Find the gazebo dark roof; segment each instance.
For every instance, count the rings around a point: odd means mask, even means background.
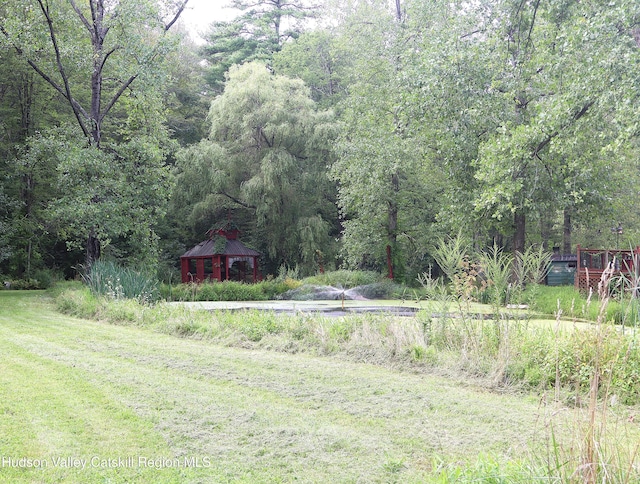
[[[223,255],[243,257],[248,257],[259,256],[260,253],[243,245],[238,239],[225,239],[221,237],[214,237],[200,243],[182,255],[183,258],[202,257],[217,255]],[[223,249],[221,242],[225,243]]]

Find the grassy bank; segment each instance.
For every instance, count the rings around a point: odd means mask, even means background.
[[[538,384],[536,393],[521,393],[507,370],[528,360],[522,335],[539,332],[527,321],[486,321],[466,319],[399,318],[365,315],[330,319],[302,314],[291,316],[252,312],[213,314],[172,305],[145,306],[133,301],[110,301],[92,296],[85,288],[59,294],[58,307],[77,314],[90,310],[91,317],[115,324],[77,319],[52,312],[53,305],[41,294],[1,293],[0,334],[3,374],[0,398],[6,401],[0,426],[0,454],[52,461],[64,456],[146,456],[190,462],[206,462],[207,467],[95,467],[89,470],[51,466],[45,469],[2,468],[10,482],[283,482],[297,480],[307,482],[583,482],[585,469],[607,477],[606,482],[634,482],[640,478],[637,455],[640,432],[633,418],[638,407],[620,405],[621,395],[602,387],[600,405],[589,405],[589,389],[566,386],[562,393]],[[555,339],[555,346],[530,348],[529,353],[554,355],[553,375],[573,375],[578,360],[587,381],[592,360],[576,358],[588,341],[576,340],[563,352]]]
[[[599,366],[607,371],[607,384],[599,387],[601,398],[608,392],[627,405],[640,402],[640,351],[633,329],[623,333],[610,324],[603,327],[604,337],[594,331],[595,326],[583,326],[579,332],[571,321],[547,321],[540,325],[521,312],[491,313],[492,307],[475,304],[465,305],[471,312],[456,312],[458,305],[445,301],[421,302],[423,309],[414,318],[398,318],[383,314],[358,314],[338,318],[299,312],[293,316],[261,311],[194,311],[182,305],[160,304],[150,307],[131,300],[113,300],[96,297],[86,288],[63,292],[56,300],[58,309],[72,315],[143,327],[166,334],[207,340],[217,344],[294,353],[337,356],[355,362],[372,362],[389,367],[402,367],[415,371],[437,371],[449,374],[462,374],[483,380],[482,384],[490,388],[517,388],[538,392],[553,391],[560,392],[564,400],[580,400],[589,392],[595,367],[596,347],[601,345]]]
[[[1,293],[0,336],[1,363],[0,384],[0,454],[11,460],[0,469],[2,482],[225,482],[448,482],[489,472],[525,482],[531,474],[522,458],[540,445],[542,409],[536,399],[490,393],[444,378],[400,373],[377,366],[327,358],[224,347],[192,339],[183,339],[127,326],[108,325],[56,314],[38,294]],[[22,458],[41,463],[39,467],[19,466]],[[140,466],[141,458],[158,466]],[[72,462],[89,462],[84,469]],[[71,462],[71,467],[63,467],[59,462]],[[201,467],[184,465],[199,462]]]

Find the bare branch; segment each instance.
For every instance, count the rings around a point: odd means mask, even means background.
[[[111,100],[103,111],[103,112],[99,114],[100,120],[99,118],[100,123],[106,116],[110,110],[115,104],[124,92],[138,76],[138,73],[132,76],[125,82],[122,85]]]
[[[236,198],[225,192],[218,192],[219,195],[223,195],[231,200],[235,203],[243,207],[255,210],[258,208],[256,206],[248,204]]]
[[[80,107],[79,103],[75,101],[72,95],[70,86],[66,71],[62,63],[60,50],[58,44],[57,39],[53,25],[53,21],[48,8],[48,3],[46,7],[42,0],[37,0],[42,12],[45,17],[48,26],[49,34],[54,49],[58,71],[63,81],[64,87],[64,97],[67,99],[78,122],[85,135],[88,135],[88,131],[80,115],[87,115]],[[45,76],[41,70],[37,69],[35,70],[52,86],[61,92],[62,90],[49,76]],[[35,65],[32,61],[28,61],[31,67],[35,69]]]
[[[172,20],[166,25],[165,24],[164,30],[165,32],[169,30],[178,19],[182,13],[186,6],[188,2],[188,0],[184,0],[184,1],[179,8]]]
[[[76,4],[74,0],[69,0],[69,2],[87,30],[93,35],[94,32],[90,23],[83,14],[82,12]]]
[[[100,70],[102,71],[104,68],[107,61],[110,56],[120,48],[121,47],[117,46],[113,48],[105,54],[100,65]]]

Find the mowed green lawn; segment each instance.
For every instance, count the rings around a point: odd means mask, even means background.
[[[304,482],[425,482],[438,477],[440,465],[474,466],[478,459],[508,465],[529,459],[536,446],[547,439],[544,410],[537,398],[494,393],[464,383],[424,374],[413,374],[335,359],[224,347],[192,339],[182,339],[145,330],[71,318],[54,312],[43,293],[2,291],[0,295],[0,482]]]

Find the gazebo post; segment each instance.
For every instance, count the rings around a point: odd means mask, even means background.
[[[257,257],[255,256],[253,256],[253,281],[254,283],[257,282]]]
[[[181,277],[182,283],[187,283],[189,282],[189,278],[188,274],[189,270],[189,260],[185,257],[181,258]]]

